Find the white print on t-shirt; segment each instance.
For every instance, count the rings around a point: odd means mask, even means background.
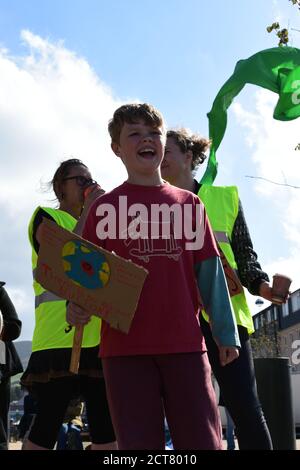
[[[137,203],[127,206],[127,196],[119,196],[119,207],[108,203],[103,203],[98,206],[96,210],[96,215],[101,217],[101,220],[97,223],[96,230],[97,237],[101,240],[110,239],[123,239],[128,246],[133,244],[130,242],[140,240],[137,244],[133,255],[141,257],[158,256],[166,256],[178,259],[182,252],[182,248],[177,245],[176,240],[184,241],[185,245],[184,250],[199,250],[203,247],[205,232],[205,221],[203,204],[179,204],[175,203],[171,205],[165,203],[161,204],[151,204],[149,209],[145,204]],[[131,222],[128,224],[128,217]],[[163,239],[164,243],[160,243]]]
[[[182,248],[178,245],[174,236],[174,215],[171,214],[169,222],[146,221],[142,219],[140,213],[138,213],[136,218],[132,217],[132,220],[128,227],[128,238],[123,242],[127,247],[133,244],[137,244],[137,248],[131,248],[129,252],[131,256],[141,259],[145,262],[149,262],[149,257],[156,256],[166,256],[177,261],[182,253],[183,252]],[[161,237],[157,236],[150,238],[142,238],[141,234],[150,222],[151,226],[156,225],[157,233],[162,233]],[[164,227],[170,232],[169,237],[163,237]],[[163,240],[163,244],[161,244],[161,240]],[[137,231],[138,226],[140,229]]]

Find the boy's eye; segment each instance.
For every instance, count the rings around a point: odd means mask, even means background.
[[[139,134],[135,131],[136,132],[132,132],[128,135],[130,136],[134,136]]]
[[[157,130],[154,130],[150,133],[156,135],[161,135],[161,131]]]

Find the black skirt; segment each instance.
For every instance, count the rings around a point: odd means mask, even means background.
[[[29,390],[31,390],[34,383],[45,383],[53,379],[61,377],[74,376],[69,370],[72,350],[71,348],[62,348],[60,349],[52,349],[33,352],[31,355],[26,369],[20,380],[22,386],[23,386]],[[88,348],[82,348],[81,351],[80,361],[78,374],[96,378],[99,377],[103,377],[101,360],[98,356],[99,350],[99,346]]]

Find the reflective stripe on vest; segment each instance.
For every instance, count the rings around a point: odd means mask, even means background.
[[[214,231],[214,234],[216,239],[218,243],[226,243],[230,244],[230,241],[228,237],[226,232],[218,231]]]
[[[38,308],[40,304],[47,302],[59,301],[66,300],[48,291],[46,291],[41,294],[35,297],[35,308]]]

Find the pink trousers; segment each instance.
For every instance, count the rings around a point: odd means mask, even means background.
[[[175,449],[184,450],[222,450],[221,437],[221,424],[215,395],[211,381],[211,371],[206,353],[194,352],[167,355],[131,356],[104,358],[102,360],[110,410],[118,444],[120,450],[159,450],[164,449],[164,415],[167,419],[173,443]]]

